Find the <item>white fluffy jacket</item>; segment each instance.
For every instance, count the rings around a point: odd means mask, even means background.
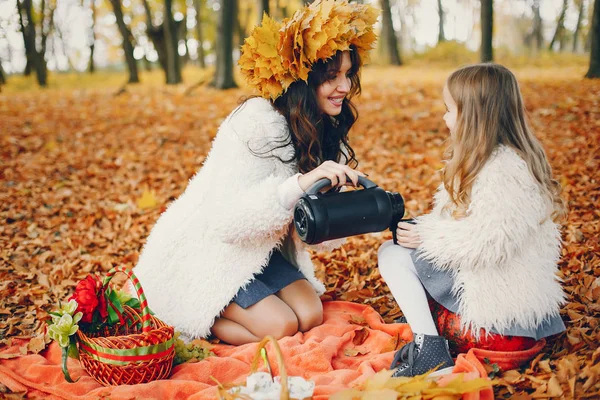
[[[516,324],[526,328],[536,327],[549,316],[558,315],[564,296],[559,280],[556,275],[561,243],[559,227],[549,217],[550,205],[523,159],[509,146],[499,146],[477,176],[472,188],[471,201],[466,218],[456,220],[441,210],[450,199],[442,184],[435,196],[434,208],[431,213],[418,218],[417,228],[423,242],[418,251],[417,255],[433,263],[435,268],[451,271],[455,279],[453,290],[459,297],[459,312],[465,327],[472,327],[476,333],[481,328],[488,330],[494,328],[499,332]]]
[[[320,295],[324,290],[323,284],[316,279],[310,255],[293,229],[291,208],[301,193],[290,198],[290,183],[298,188],[296,162],[284,163],[269,154],[275,154],[286,160],[294,155],[292,144],[273,150],[269,149],[288,140],[289,132],[285,118],[276,111],[269,102],[261,98],[252,98],[234,111],[221,125],[203,167],[190,181],[184,193],[170,205],[160,217],[150,233],[135,270],[147,296],[150,308],[162,319],[189,337],[207,337],[214,321],[242,287],[251,281],[254,275],[260,273],[268,261],[274,248],[280,247],[285,257],[299,269]],[[321,248],[342,243],[337,241]]]

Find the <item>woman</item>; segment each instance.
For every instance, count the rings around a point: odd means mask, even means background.
[[[367,5],[350,4],[346,1],[325,0],[314,2],[280,24],[265,16],[262,24],[246,40],[239,63],[245,77],[262,95],[243,102],[222,124],[203,167],[191,180],[186,190],[161,216],[152,230],[135,269],[148,298],[150,307],[158,316],[188,337],[204,337],[211,333],[223,341],[235,345],[258,341],[266,335],[281,337],[308,330],[322,322],[322,307],[319,296],[324,290],[323,284],[316,279],[309,253],[294,231],[292,221],[293,206],[307,188],[322,178],[330,179],[334,187],[350,184],[356,185],[361,172],[351,168],[357,164],[347,134],[358,116],[350,99],[360,92],[359,70],[374,42],[373,25],[377,18],[375,10]],[[321,249],[334,246],[337,242],[325,244]]]

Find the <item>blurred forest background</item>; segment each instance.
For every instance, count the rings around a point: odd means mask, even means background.
[[[31,85],[30,79],[23,80],[20,76],[33,77],[41,87],[72,83],[76,86],[82,83],[82,74],[102,74],[100,81],[125,73],[129,83],[139,82],[145,71],[163,71],[166,84],[183,83],[183,70],[193,71],[189,75],[202,81],[209,80],[218,88],[231,88],[241,83],[236,78],[235,66],[243,40],[259,22],[264,11],[279,20],[291,16],[303,4],[298,0],[1,0],[0,5],[0,83],[14,90]],[[547,66],[568,65],[585,65],[588,77],[600,77],[600,0],[359,0],[374,3],[382,12],[377,28],[380,38],[373,62],[382,65],[396,65],[421,63],[457,66],[464,63],[495,60],[511,67],[527,65]],[[74,73],[78,78],[65,79],[65,75]]]

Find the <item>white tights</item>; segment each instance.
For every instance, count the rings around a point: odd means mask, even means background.
[[[378,253],[378,260],[379,270],[381,275],[389,287],[392,294],[403,313],[413,333],[420,333],[430,335],[439,335],[432,317],[425,291],[418,276],[411,257],[412,250],[398,245],[394,245],[392,241],[388,241],[381,246]]]

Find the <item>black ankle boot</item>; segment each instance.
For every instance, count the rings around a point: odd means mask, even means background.
[[[415,334],[412,342],[408,343],[397,352],[391,365],[390,369],[396,369],[393,375],[395,377],[411,377],[423,374],[434,368],[438,367],[438,371],[442,369],[454,366],[454,362],[449,352],[447,340],[441,336],[437,336],[421,334]]]

